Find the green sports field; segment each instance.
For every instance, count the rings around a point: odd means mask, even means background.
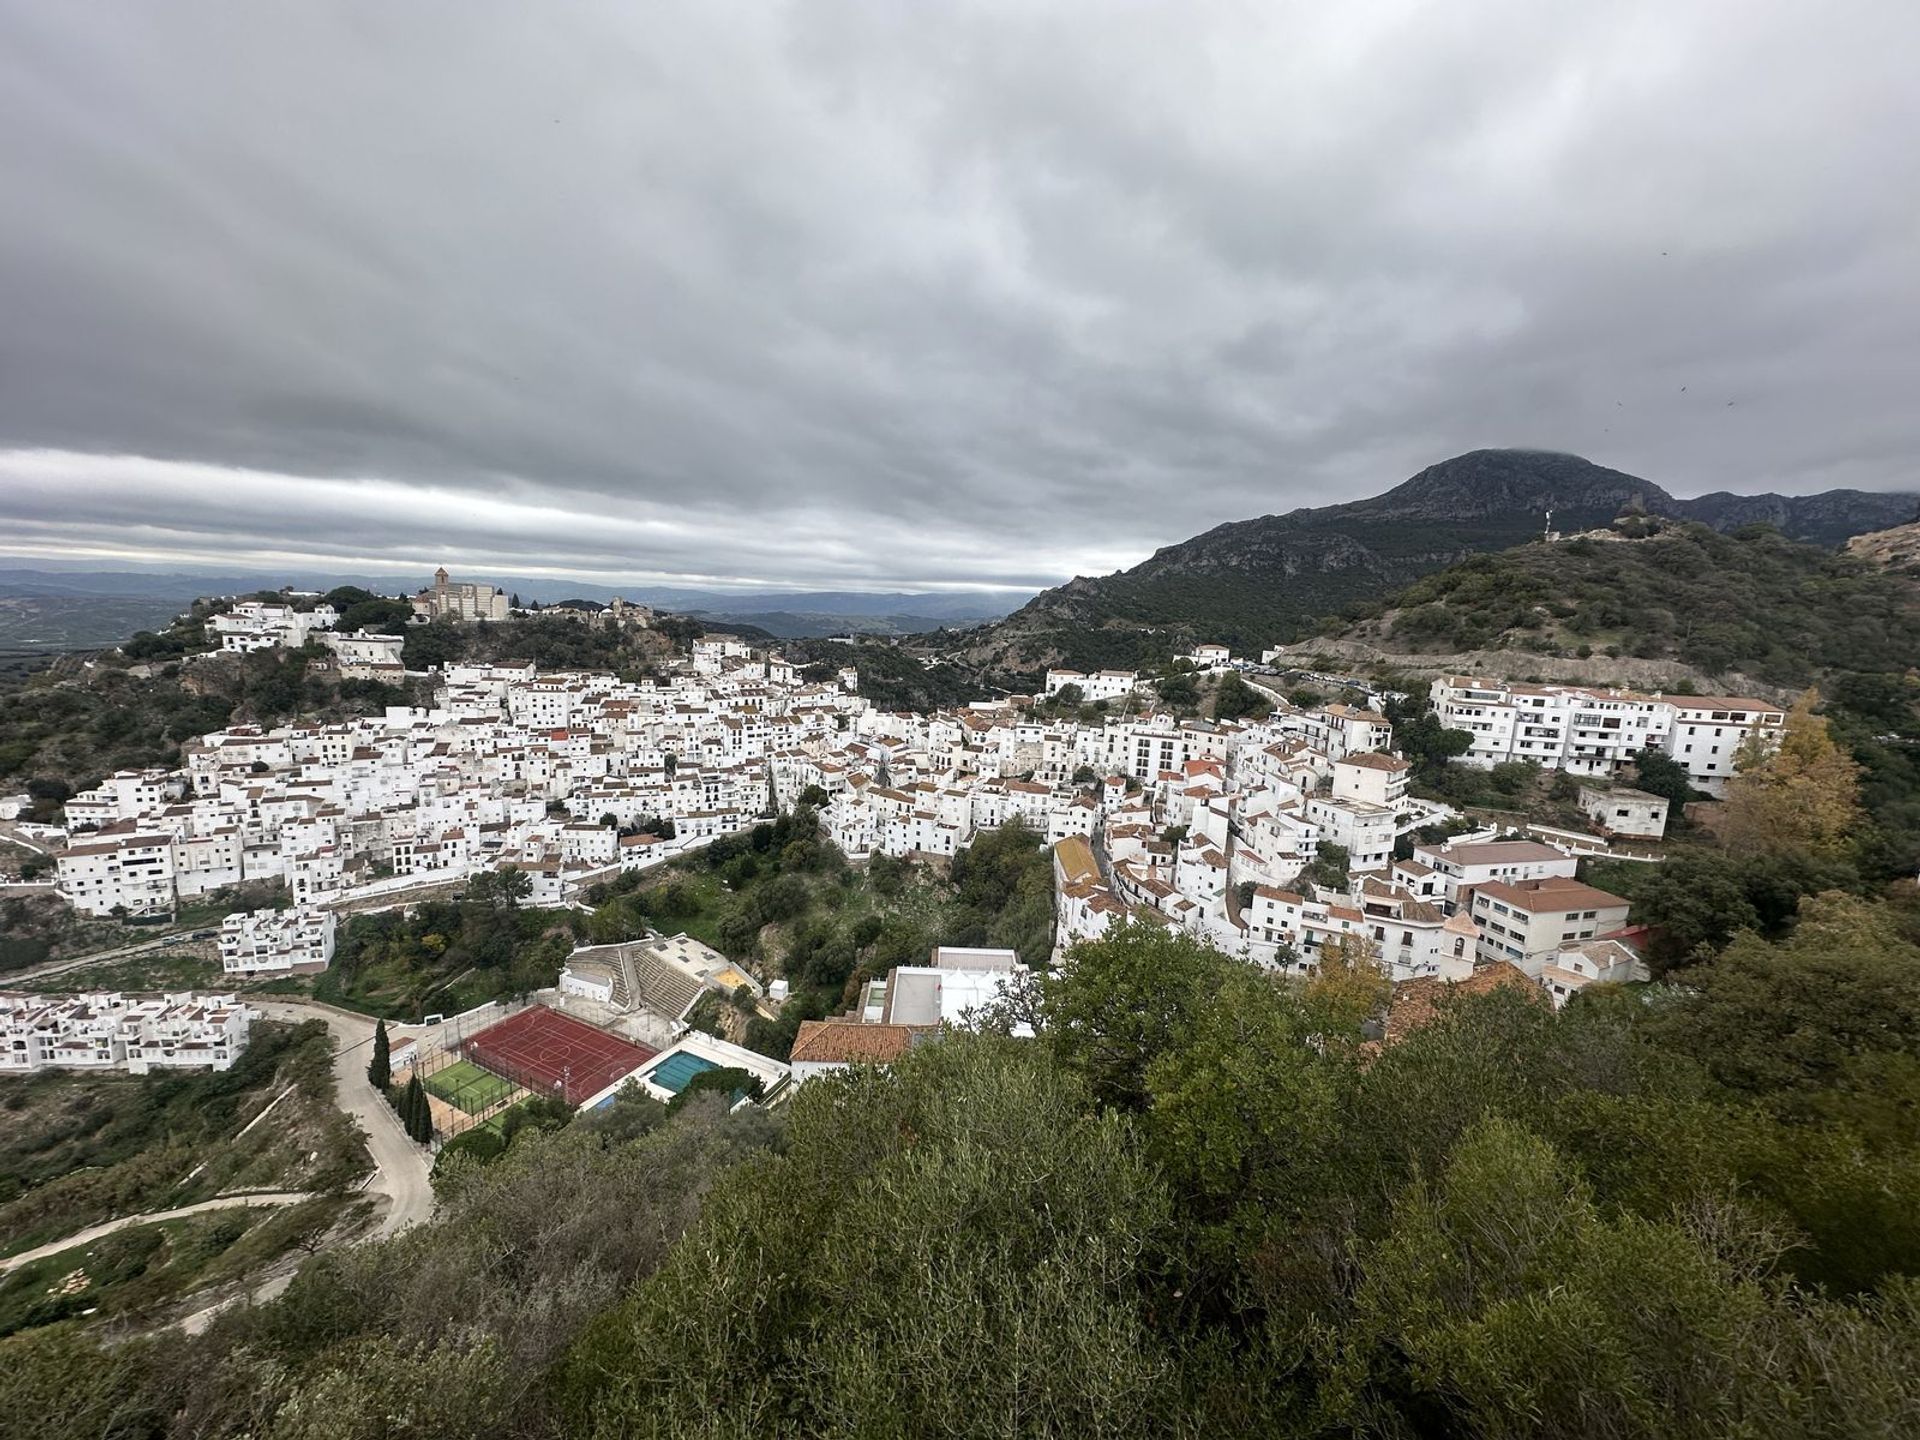
[[[473,1114],[481,1112],[509,1097],[516,1087],[510,1082],[462,1059],[426,1077],[424,1083],[429,1091],[466,1113]]]

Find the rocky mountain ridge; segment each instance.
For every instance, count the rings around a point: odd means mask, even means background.
[[[1377,497],[1224,524],[1158,551],[1139,566],[1104,577],[1076,577],[970,637],[967,659],[1003,671],[1026,671],[1052,664],[1088,666],[1150,659],[1187,639],[1216,639],[1244,650],[1304,637],[1320,619],[1382,596],[1475,554],[1502,550],[1539,538],[1550,528],[1564,534],[1605,525],[1626,509],[1698,522],[1726,532],[1757,521],[1773,525],[1789,538],[1825,546],[1916,518],[1920,495],[1838,490],[1807,496],[1713,494],[1684,500],[1655,483],[1569,454],[1532,450],[1479,450],[1439,462]]]

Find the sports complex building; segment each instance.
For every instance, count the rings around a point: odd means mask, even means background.
[[[725,1068],[746,1071],[761,1082],[763,1099],[771,1097],[790,1080],[791,1066],[699,1031],[689,1030],[673,1045],[615,1080],[583,1102],[586,1109],[609,1103],[630,1081],[657,1100],[670,1101],[698,1075],[706,1071]]]
[[[792,1072],[786,1064],[691,1029],[663,1049],[637,1043],[555,1009],[535,1004],[433,1053],[411,1058],[436,1105],[435,1128],[448,1137],[495,1122],[504,1111],[533,1096],[553,1096],[572,1106],[590,1108],[608,1103],[630,1082],[657,1100],[670,1101],[700,1073],[721,1068],[744,1070],[760,1081],[763,1099],[783,1090]]]

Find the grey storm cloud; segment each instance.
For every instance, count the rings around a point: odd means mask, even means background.
[[[0,551],[16,554],[377,566],[437,562],[594,576],[873,586],[1038,585],[1119,566],[1218,521],[1371,494],[1460,449],[1514,443],[1575,450],[1678,490],[1912,486],[1920,420],[1920,89],[1910,83],[1920,6],[1730,3],[970,4],[58,4],[0,1]]]

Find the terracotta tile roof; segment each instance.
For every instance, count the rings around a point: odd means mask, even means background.
[[[919,1035],[926,1033],[925,1027],[886,1023],[870,1024],[845,1020],[802,1021],[790,1052],[791,1063],[887,1064],[899,1059]]]
[[[1516,966],[1504,961],[1477,967],[1467,979],[1455,982],[1433,977],[1423,977],[1402,982],[1394,986],[1385,1028],[1384,1044],[1391,1045],[1436,1018],[1442,1003],[1450,997],[1488,994],[1503,988],[1514,987],[1540,1003],[1549,1003],[1542,989]]]
[[[1378,752],[1366,752],[1355,754],[1349,754],[1336,763],[1368,769],[1396,773],[1410,769],[1410,763],[1398,757]]]
[[[1531,914],[1556,913],[1575,910],[1618,908],[1628,906],[1629,900],[1567,877],[1553,877],[1546,879],[1513,883],[1490,881],[1476,887],[1476,894],[1498,900]]]

